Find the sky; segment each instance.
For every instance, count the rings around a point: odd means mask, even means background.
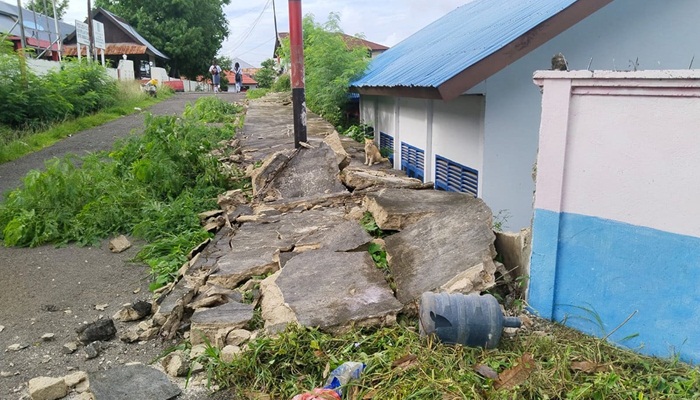
[[[422,0],[302,0],[302,14],[314,14],[315,22],[325,22],[330,12],[340,13],[341,27],[345,33],[351,35],[360,34],[370,41],[391,47],[452,10],[471,0],[434,0],[429,2]],[[262,61],[272,57],[275,40],[273,0],[249,0],[242,2],[233,0],[223,9],[229,22],[230,34],[219,51],[219,55],[238,58],[258,67]],[[83,21],[87,15],[87,0],[70,0],[68,9],[63,19],[72,25],[76,19]],[[289,32],[288,0],[274,0],[276,10],[278,32]]]

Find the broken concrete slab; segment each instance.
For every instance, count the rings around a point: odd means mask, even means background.
[[[474,278],[470,281],[471,287],[484,289],[493,286],[495,267],[492,261],[496,255],[493,243],[495,239],[491,226],[491,211],[481,200],[468,196],[458,206],[444,207],[439,214],[425,214],[419,222],[415,222],[398,233],[385,238],[387,258],[391,272],[396,284],[396,295],[399,301],[406,305],[418,299],[423,292],[436,290],[459,276]],[[394,219],[397,227],[401,227],[407,215],[398,211],[384,215],[400,215],[403,217]],[[485,277],[480,273],[465,273],[474,267],[481,271],[487,271],[490,275]],[[419,213],[408,214],[412,218]],[[468,287],[463,281],[462,286]],[[444,201],[445,197],[437,199]]]
[[[342,170],[347,167],[350,163],[350,158],[348,154],[344,148],[338,132],[333,129],[331,133],[327,134],[323,141],[325,143],[333,150],[336,155],[336,161],[338,165],[339,170]]]
[[[263,246],[267,243],[263,238],[260,248],[250,248],[238,250],[233,250],[228,254],[220,258],[217,263],[218,269],[209,276],[208,282],[214,284],[230,289],[234,289],[242,282],[254,276],[266,275],[275,271],[279,268],[279,262],[277,256],[280,250],[270,247]]]
[[[284,153],[276,153],[271,159],[269,164],[267,162],[259,169],[262,170],[253,177],[255,195],[259,198],[269,201],[285,199],[304,198],[311,198],[319,195],[335,193],[346,193],[347,191],[338,178],[339,170],[334,151],[326,143],[321,143],[318,148],[308,149],[300,149],[290,154]]]
[[[141,364],[132,364],[110,369],[93,372],[89,373],[90,388],[96,399],[105,400],[121,400],[125,399],[136,400],[167,400],[179,395],[181,391],[178,386],[170,382],[165,374],[151,367]]]
[[[293,311],[296,321],[305,326],[312,326],[331,331],[341,331],[350,326],[384,325],[395,321],[396,314],[403,307],[395,298],[381,271],[377,269],[370,255],[366,252],[357,252],[349,253],[322,251],[310,251],[301,254],[290,260],[275,279],[274,284],[281,295],[283,301]],[[269,286],[263,285],[263,298],[267,298]],[[263,303],[263,318],[268,314]]]
[[[345,221],[338,224],[339,225],[315,227],[316,229],[300,239],[296,243],[294,251],[299,252],[310,250],[322,249],[328,251],[349,251],[354,250],[372,241],[372,236],[367,233],[357,221]]]
[[[423,189],[432,188],[432,183],[425,183],[415,178],[411,178],[407,176],[403,172],[395,170],[369,170],[365,168],[355,167],[347,167],[340,174],[340,178],[344,185],[353,190],[361,190],[369,188],[394,188],[417,189]]]
[[[242,328],[253,318],[254,305],[232,302],[214,308],[206,309],[199,309],[195,311],[191,318],[191,341],[193,345],[203,343],[205,337],[212,343],[217,343],[217,336],[220,330],[226,330],[226,335],[232,330]],[[225,334],[223,338],[225,342]]]
[[[365,196],[364,205],[368,211],[372,213],[378,227],[383,230],[401,230],[417,222],[427,215],[442,214],[459,207],[472,204],[475,198],[469,194],[463,193],[429,190],[391,189],[387,188],[379,191],[370,193]],[[484,205],[486,211],[491,215],[491,211]]]

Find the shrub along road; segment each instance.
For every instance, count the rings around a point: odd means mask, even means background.
[[[193,103],[200,97],[213,94],[206,92],[193,92],[191,93],[179,93],[166,100],[154,105],[140,113],[132,114],[109,122],[105,124],[76,134],[40,151],[10,162],[0,164],[0,196],[4,196],[6,192],[19,186],[22,178],[32,169],[43,169],[45,161],[54,157],[62,157],[68,154],[82,155],[88,152],[94,152],[111,149],[115,140],[126,136],[133,130],[142,130],[144,121],[144,114],[149,112],[155,115],[181,115],[187,103]],[[220,95],[233,101],[244,99],[242,94],[224,93]]]
[[[20,399],[26,392],[26,384],[32,378],[40,376],[61,377],[77,370],[94,371],[110,368],[125,362],[139,362],[148,363],[169,344],[157,345],[152,341],[144,344],[125,344],[113,339],[97,358],[87,360],[82,348],[71,354],[64,354],[63,344],[77,340],[75,330],[84,322],[92,322],[101,316],[110,317],[120,309],[122,304],[140,299],[150,301],[148,268],[128,263],[138,250],[133,248],[119,254],[111,253],[105,240],[100,246],[88,247],[69,246],[60,249],[51,245],[34,248],[7,248],[0,245],[0,349],[3,355],[0,365],[0,399]],[[90,152],[109,150],[116,139],[127,136],[131,131],[143,129],[144,114],[140,113],[126,116],[95,128],[78,133],[50,147],[17,160],[0,165],[0,193],[20,186],[22,177],[31,169],[43,169],[44,161],[53,157],[61,157],[70,153],[80,155]],[[185,105],[208,93],[176,94],[146,110],[156,115],[181,115]],[[241,100],[243,95],[221,94],[229,101]],[[27,347],[17,351],[4,351],[15,343]],[[54,333],[54,340],[44,342],[40,337],[46,333]]]

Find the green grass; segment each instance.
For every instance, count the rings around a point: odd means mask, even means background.
[[[334,337],[314,329],[293,327],[277,337],[261,337],[248,344],[245,352],[230,363],[223,362],[215,355],[199,360],[205,364],[214,383],[230,388],[237,395],[254,392],[269,394],[272,398],[287,399],[299,393],[325,384],[324,373],[347,361],[358,361],[368,364],[359,381],[351,381],[347,398],[360,399],[632,399],[700,399],[700,371],[683,364],[642,356],[558,325],[550,325],[546,333],[521,332],[512,338],[502,338],[499,348],[491,350],[444,345],[431,338],[420,338],[415,320],[406,320],[397,326],[379,329],[355,329],[342,336]],[[533,355],[534,367],[527,377],[514,387],[497,387],[494,380],[483,377],[474,370],[478,365],[485,366],[501,374],[509,368],[515,368],[525,354]],[[595,367],[596,371],[581,369],[581,361]]]
[[[119,105],[108,108],[89,116],[80,117],[51,125],[47,129],[39,131],[14,131],[4,127],[0,129],[0,163],[8,162],[50,146],[63,139],[81,131],[102,125],[123,116],[137,112],[136,108],[145,109],[171,96],[173,92],[166,89],[162,90],[157,98],[148,97],[139,92],[134,94],[132,85],[122,85],[118,95]]]
[[[270,90],[272,89],[262,88],[258,88],[256,89],[251,89],[246,92],[246,98],[249,99],[257,99],[263,97],[272,91]]]

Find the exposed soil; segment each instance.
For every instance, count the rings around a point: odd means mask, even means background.
[[[120,254],[111,254],[106,240],[98,247],[69,246],[62,248],[47,246],[36,248],[7,248],[0,246],[0,327],[0,362],[0,399],[25,399],[27,383],[31,378],[41,376],[60,377],[79,370],[90,372],[129,362],[148,363],[173,343],[154,340],[138,344],[127,344],[115,339],[108,342],[108,347],[96,358],[88,360],[82,347],[70,355],[63,351],[64,343],[77,341],[76,329],[83,323],[96,321],[100,316],[111,317],[125,304],[137,300],[150,300],[151,294],[148,290],[149,277],[147,267],[129,262],[138,250],[136,246]],[[43,168],[44,160],[69,153],[78,154],[110,149],[115,140],[143,127],[144,113],[124,117],[99,127],[75,134],[51,147],[6,164],[0,164],[0,193],[19,186],[22,178],[29,170]],[[210,94],[193,93],[177,95],[146,110],[157,115],[182,113],[185,105],[201,96]],[[242,99],[240,94],[220,94],[234,101]],[[29,346],[17,351],[7,350],[13,344]],[[117,323],[117,334],[132,323]],[[54,333],[54,338],[47,342],[40,338],[47,333]],[[201,398],[200,395],[183,395],[182,398]]]

